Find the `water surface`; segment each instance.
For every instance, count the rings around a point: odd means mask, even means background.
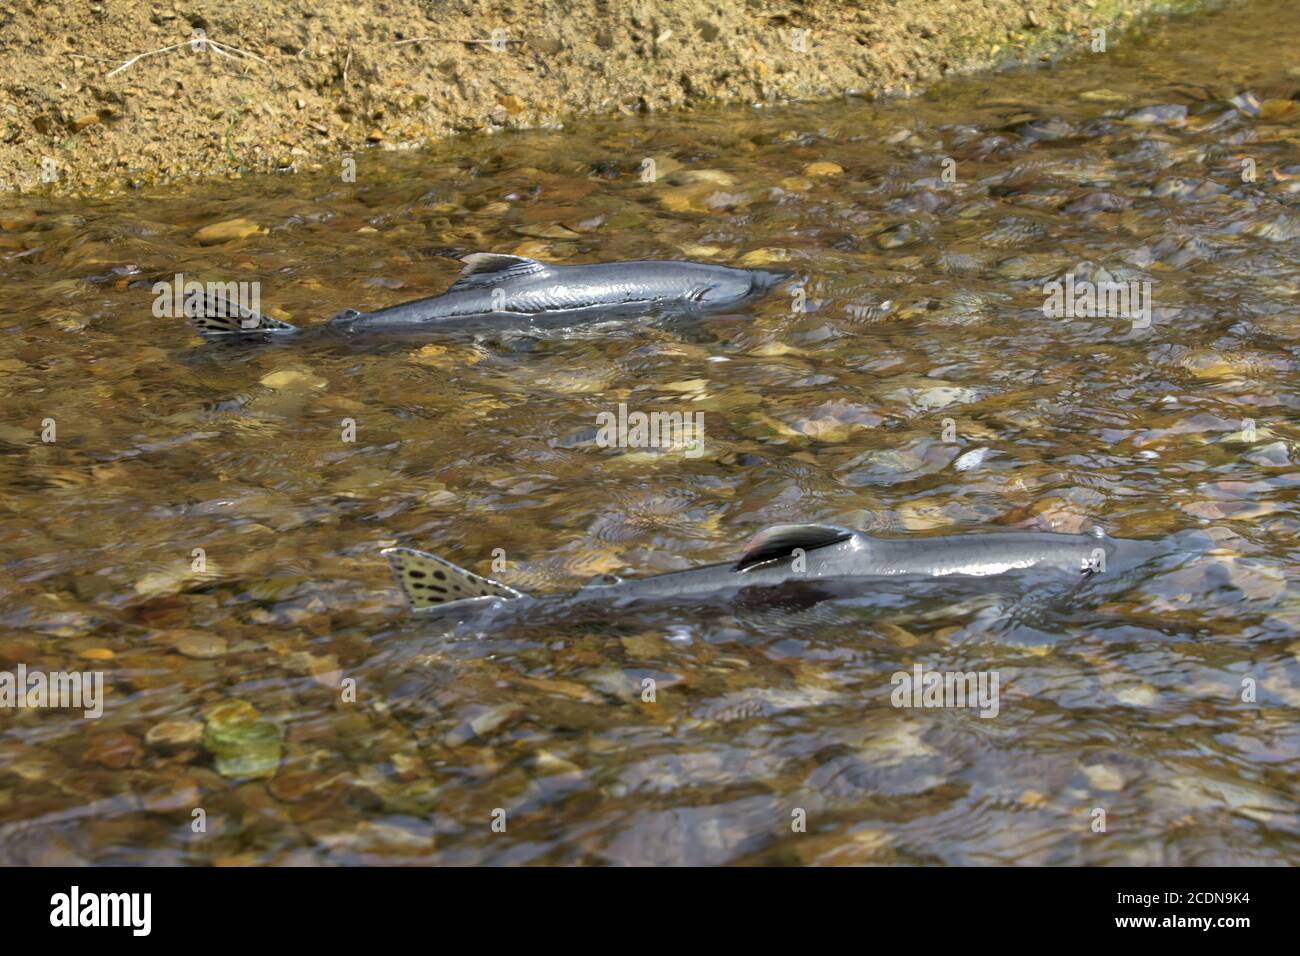
[[[1065,64],[950,83],[916,99],[574,122],[567,130],[458,140],[424,153],[360,155],[355,184],[319,174],[217,182],[99,201],[11,200],[0,215],[0,523],[0,667],[103,672],[107,704],[98,721],[61,709],[0,714],[0,861],[7,863],[548,863],[1273,864],[1297,861],[1300,576],[1297,70],[1300,24],[1285,3],[1260,2],[1172,25]],[[765,524],[826,521],[893,535],[1019,527],[1155,538],[1200,529],[1216,547],[1090,599],[964,588],[878,593],[799,609],[744,606],[646,611],[445,630],[411,621],[377,551],[396,542],[425,548],[529,591],[574,588],[595,574],[662,571],[733,557]],[[801,277],[802,312],[788,289],[737,315],[367,346],[206,347],[178,320],[154,317],[152,284],[175,276],[257,282],[274,315],[307,326],[347,307],[377,307],[441,291],[458,271],[446,252],[507,251],[563,262],[672,257],[792,269]],[[890,675],[914,666],[1000,674],[1000,714],[892,707]],[[1044,317],[1044,283],[1066,276],[1152,283],[1153,319]],[[596,417],[622,403],[634,410],[704,413],[704,450],[600,448]],[[263,232],[203,246],[198,229],[242,218]]]

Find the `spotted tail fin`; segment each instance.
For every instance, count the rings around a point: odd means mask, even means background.
[[[184,304],[185,314],[196,331],[204,337],[218,337],[232,335],[292,334],[299,331],[296,326],[264,315],[244,307],[226,297],[210,290],[188,294]]]
[[[525,597],[523,592],[470,572],[432,554],[412,549],[399,547],[385,549],[382,553],[388,560],[396,578],[414,611],[439,607],[460,601],[494,597],[513,599]]]

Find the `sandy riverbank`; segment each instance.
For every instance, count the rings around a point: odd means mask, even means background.
[[[858,3],[703,0],[610,2],[603,0],[438,3],[392,0],[359,4],[320,0],[199,0],[177,3],[55,1],[0,3],[0,191],[108,190],[197,175],[230,175],[338,163],[344,153],[370,148],[406,148],[452,133],[557,125],[572,114],[685,108],[707,102],[761,102],[909,92],[945,74],[1079,50],[1088,53],[1096,28],[1106,28],[1110,43],[1122,42],[1122,30],[1153,12],[1191,7],[1196,0],[873,0]]]

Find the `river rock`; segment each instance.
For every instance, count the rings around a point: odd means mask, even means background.
[[[172,720],[156,724],[145,734],[145,743],[148,747],[165,752],[180,750],[199,745],[204,737],[204,725],[201,721],[185,720]]]
[[[194,235],[194,239],[202,245],[213,245],[245,238],[265,232],[263,228],[248,219],[240,218],[206,226],[198,230]]]
[[[241,700],[231,699],[209,707],[204,713],[205,721],[204,745],[215,758],[215,767],[223,776],[238,778],[259,778],[273,776],[279,766],[283,747],[278,727],[266,719],[250,704]]]

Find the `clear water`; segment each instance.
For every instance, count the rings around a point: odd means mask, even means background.
[[[1297,860],[1300,569],[1297,70],[1300,24],[1284,3],[1260,2],[1173,24],[1057,66],[953,82],[916,99],[576,122],[566,130],[454,141],[427,153],[361,155],[355,183],[308,175],[220,182],[97,201],[12,200],[0,216],[0,523],[0,669],[100,671],[105,713],[93,721],[70,709],[8,710],[0,718],[0,860],[6,863],[1283,863]],[[570,590],[595,574],[657,571],[733,557],[759,527],[789,521],[828,521],[890,534],[1024,527],[1151,538],[1199,528],[1217,543],[1210,555],[1150,572],[1098,602],[942,586],[793,609],[699,606],[443,629],[411,620],[377,550],[395,543],[420,546],[527,590]],[[782,291],[741,314],[470,339],[210,349],[177,320],[154,318],[152,284],[175,276],[254,281],[276,315],[306,326],[348,306],[375,307],[441,291],[458,270],[447,251],[512,251],[565,262],[652,257],[778,265],[802,276],[803,312]],[[892,707],[890,675],[914,666],[999,674],[1000,713]],[[1151,282],[1152,319],[1044,317],[1044,283],[1067,275]],[[623,402],[632,410],[704,413],[703,453],[598,447],[596,417]],[[228,244],[201,245],[198,229],[244,217],[266,231]]]

